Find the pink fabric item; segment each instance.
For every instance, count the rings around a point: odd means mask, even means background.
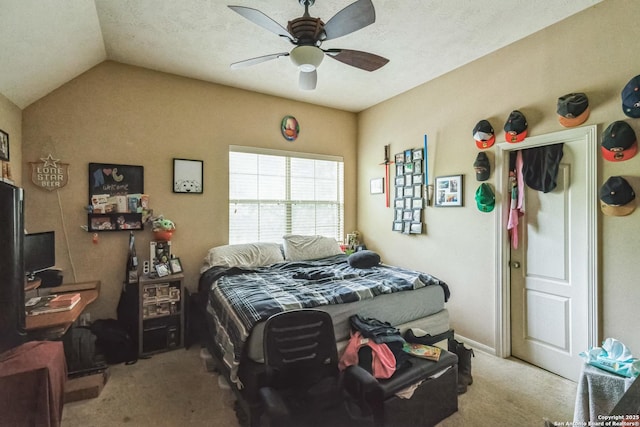
[[[512,248],[517,249],[519,244],[518,237],[518,231],[517,227],[519,223],[519,218],[524,215],[524,180],[522,171],[523,169],[522,151],[517,151],[516,158],[516,167],[515,174],[512,170],[509,177],[512,186],[511,193],[511,201],[507,228],[510,232]]]
[[[351,337],[339,362],[339,369],[344,370],[349,366],[358,364],[358,350],[363,346],[369,346],[372,351],[372,373],[375,378],[384,379],[391,377],[395,371],[396,367],[396,362],[395,357],[389,348],[386,344],[378,344],[371,340],[363,337],[358,331],[351,333]]]

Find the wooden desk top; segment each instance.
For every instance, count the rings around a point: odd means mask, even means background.
[[[26,316],[26,332],[32,332],[36,331],[40,332],[44,329],[52,329],[54,333],[60,332],[60,336],[72,325],[88,305],[97,299],[99,295],[99,291],[100,281],[95,281],[66,285],[61,285],[61,289],[65,292],[56,292],[57,288],[51,288],[53,293],[78,292],[81,296],[80,302],[72,309],[67,311],[43,314],[32,316]],[[73,287],[84,288],[95,284],[94,289],[88,289],[77,291]]]

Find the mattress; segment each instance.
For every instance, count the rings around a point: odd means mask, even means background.
[[[333,321],[335,337],[338,343],[348,341],[350,334],[350,317],[355,314],[388,322],[392,325],[400,328],[402,332],[409,327],[421,328],[431,334],[436,334],[448,331],[449,321],[448,313],[445,308],[445,296],[443,288],[439,286],[428,286],[413,290],[381,295],[370,299],[349,303],[320,306],[315,308],[330,313]],[[265,322],[256,323],[246,343],[247,356],[258,363],[263,361],[263,347],[262,340]],[[431,319],[430,315],[440,314]]]

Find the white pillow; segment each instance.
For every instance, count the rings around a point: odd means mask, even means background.
[[[259,242],[253,243],[218,246],[210,249],[204,261],[204,265],[201,269],[201,273],[214,266],[229,267],[238,267],[251,268],[265,266],[284,261],[280,243],[273,243]]]
[[[286,261],[298,261],[319,259],[343,253],[338,243],[335,239],[317,235],[315,236],[293,235],[283,235],[284,243],[284,252]]]

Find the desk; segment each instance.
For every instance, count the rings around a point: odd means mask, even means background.
[[[80,302],[72,309],[67,311],[29,316],[25,316],[26,332],[31,336],[50,337],[61,337],[77,319],[87,306],[98,298],[99,294],[100,281],[87,282],[64,285],[52,288],[48,288],[54,293],[78,292],[81,296]]]

